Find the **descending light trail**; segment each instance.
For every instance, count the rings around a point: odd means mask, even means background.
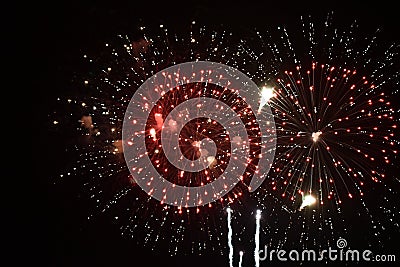
[[[233,253],[232,236],[231,218],[232,209],[228,207],[226,210],[228,215],[227,217],[228,229],[228,238],[229,256],[229,263],[230,267],[233,267]]]
[[[256,223],[255,240],[255,249],[254,253],[255,259],[255,266],[258,267],[259,267],[260,261],[259,253],[260,249],[260,236],[259,238],[260,232],[260,224],[261,214],[261,210],[257,210],[256,213]]]

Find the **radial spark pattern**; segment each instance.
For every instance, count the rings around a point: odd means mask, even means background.
[[[398,216],[398,177],[392,177],[398,170],[398,107],[395,102],[399,91],[399,45],[379,41],[379,30],[365,38],[365,32],[355,23],[349,26],[336,26],[330,14],[325,21],[302,18],[297,28],[268,26],[253,36],[237,38],[221,29],[213,30],[192,23],[186,33],[173,33],[163,24],[156,29],[141,27],[141,33],[134,36],[119,36],[98,49],[100,53],[85,53],[83,57],[89,71],[77,74],[72,92],[57,98],[57,108],[51,117],[51,127],[57,131],[73,132],[71,139],[72,159],[67,163],[70,168],[57,179],[58,183],[74,180],[81,187],[80,194],[83,201],[89,203],[87,210],[87,225],[100,217],[115,222],[123,235],[153,248],[165,246],[170,254],[202,254],[213,251],[228,255],[225,205],[229,204],[233,211],[228,214],[233,227],[229,229],[229,260],[232,265],[240,247],[240,264],[245,264],[254,257],[254,215],[257,208],[262,210],[257,244],[278,247],[324,247],[335,242],[339,237],[359,233],[358,237],[347,242],[364,242],[365,246],[383,246],[393,232],[399,233]],[[216,202],[197,208],[173,207],[162,204],[145,194],[137,185],[127,169],[122,153],[122,128],[124,113],[132,95],[148,78],[164,68],[180,63],[197,60],[214,61],[234,67],[246,74],[261,88],[271,88],[262,95],[261,103],[271,107],[275,117],[277,149],[268,179],[254,195],[249,194],[247,187],[252,170],[232,192]],[[159,144],[159,129],[170,106],[199,93],[203,96],[223,96],[230,107],[237,107],[245,122],[251,122],[252,114],[245,109],[244,102],[234,102],[235,95],[225,94],[223,88],[211,88],[206,92],[201,84],[191,84],[183,94],[178,90],[170,92],[151,112],[146,128],[147,144],[153,166],[162,173],[168,170],[166,178],[179,184],[201,185],[210,182],[225,168],[229,150],[226,142],[241,142],[227,138],[220,125],[212,120],[201,118],[192,121],[181,132],[180,145],[186,158],[193,159],[204,156],[211,168],[198,175],[180,172],[163,159]],[[213,138],[219,144],[216,157],[208,158],[201,150],[200,139],[204,137]],[[300,206],[306,194],[313,194],[317,200],[314,206]],[[351,226],[358,221],[364,221],[363,229]],[[259,136],[257,126],[250,135]],[[168,126],[175,127],[175,121],[169,121]],[[257,149],[252,158],[257,161]],[[206,131],[206,135],[196,136]]]
[[[244,65],[248,57],[237,48],[240,42],[224,31],[209,31],[203,27],[197,28],[194,21],[186,34],[171,34],[163,24],[157,29],[141,28],[142,33],[135,37],[121,36],[101,49],[101,55],[84,54],[83,59],[87,62],[90,75],[86,76],[79,74],[78,87],[72,94],[57,99],[59,107],[53,114],[53,127],[61,131],[70,131],[75,124],[77,131],[73,148],[76,153],[77,160],[66,174],[61,175],[62,180],[74,175],[84,187],[82,191],[91,204],[88,210],[88,220],[92,221],[99,217],[108,217],[120,224],[121,234],[153,248],[167,244],[172,255],[178,252],[201,254],[205,249],[223,252],[225,222],[223,207],[247,194],[249,185],[254,173],[265,174],[257,169],[258,162],[267,158],[262,152],[266,147],[262,140],[262,134],[268,127],[260,128],[256,116],[261,116],[267,108],[257,111],[260,92],[256,87],[242,95],[229,85],[237,82],[227,77],[218,77],[222,81],[214,84],[207,79],[203,82],[194,82],[172,88],[167,93],[168,82],[157,85],[153,94],[159,95],[159,100],[152,106],[148,106],[149,92],[144,92],[143,99],[137,106],[142,110],[149,110],[148,119],[143,121],[127,118],[132,125],[144,123],[146,152],[137,157],[148,157],[155,170],[166,180],[180,186],[204,186],[210,184],[225,172],[231,162],[240,161],[245,171],[238,174],[236,166],[226,178],[240,182],[228,194],[211,203],[197,203],[200,207],[188,208],[184,201],[176,207],[165,204],[163,197],[160,202],[151,198],[155,190],[149,187],[148,196],[136,183],[143,171],[149,169],[150,165],[136,164],[129,173],[123,155],[124,146],[129,147],[134,143],[128,139],[123,141],[122,132],[124,115],[133,94],[151,76],[166,68],[180,63],[199,60],[220,62],[234,67]],[[198,172],[191,172],[177,167],[168,160],[165,151],[172,142],[162,145],[162,130],[172,133],[179,131],[179,149],[186,160],[202,160],[208,167]],[[182,110],[177,116],[167,117],[180,104],[193,100],[198,101],[187,110],[215,109],[217,118],[224,118],[231,124],[236,124],[236,118],[229,119],[229,114],[234,113],[247,134],[230,136],[227,126],[214,118],[202,116],[191,119],[180,129],[182,122],[188,118]],[[268,142],[272,144],[266,153],[274,153],[275,135],[272,118],[268,121],[263,116],[262,123],[270,125]],[[202,108],[202,98],[210,98],[222,103]],[[205,142],[209,141],[216,145],[214,153],[205,149]],[[248,156],[232,158],[239,150],[247,151]],[[263,165],[263,169],[270,166],[270,162]],[[208,190],[206,194],[220,194]],[[249,104],[253,98],[253,110]],[[165,197],[169,192],[161,192]]]
[[[374,31],[366,30],[354,23],[348,26],[335,23],[331,13],[322,21],[303,16],[297,25],[286,25],[257,32],[258,40],[263,44],[262,48],[255,46],[255,42],[242,41],[242,47],[259,65],[253,77],[267,90],[268,102],[274,113],[277,130],[277,148],[275,160],[264,188],[257,193],[259,204],[270,214],[265,219],[264,233],[265,243],[273,247],[320,247],[334,242],[341,236],[352,237],[352,243],[361,243],[368,247],[383,247],[389,232],[399,232],[398,213],[396,205],[398,197],[398,107],[395,102],[399,91],[399,45],[387,39],[381,39],[381,30]],[[316,203],[307,207],[301,204],[308,193],[316,197]],[[365,222],[362,228],[351,226],[360,221]],[[356,237],[352,236],[356,232],[363,233]],[[376,194],[383,196],[377,199]]]

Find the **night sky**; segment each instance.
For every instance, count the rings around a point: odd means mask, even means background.
[[[35,173],[28,178],[35,179],[36,196],[31,205],[34,209],[28,210],[25,216],[35,219],[28,226],[32,249],[32,260],[37,260],[37,266],[67,267],[74,266],[228,266],[227,250],[225,255],[181,256],[170,257],[159,251],[152,251],[120,236],[119,230],[111,221],[100,220],[87,227],[81,226],[82,218],[86,215],[87,207],[76,197],[79,193],[79,188],[72,182],[62,186],[56,185],[52,182],[53,177],[69,164],[68,159],[71,155],[65,152],[65,146],[69,145],[69,134],[50,131],[48,126],[49,114],[55,108],[53,100],[59,95],[68,91],[76,74],[85,71],[81,64],[82,51],[87,51],[91,46],[98,50],[99,44],[113,38],[118,33],[134,34],[138,26],[148,23],[164,23],[169,27],[181,27],[190,23],[193,19],[206,25],[224,25],[232,32],[245,35],[256,27],[262,28],[265,24],[296,23],[301,15],[311,15],[321,19],[330,11],[334,11],[334,18],[345,24],[357,20],[363,29],[383,28],[383,37],[385,42],[399,41],[397,8],[382,1],[374,1],[358,5],[351,3],[334,1],[336,5],[325,1],[309,3],[300,2],[293,4],[287,4],[281,1],[274,3],[267,1],[262,5],[245,1],[235,4],[216,1],[197,1],[180,3],[170,2],[157,3],[149,1],[138,4],[134,1],[122,4],[111,2],[99,4],[54,1],[45,4],[41,3],[23,7],[29,33],[25,36],[28,43],[26,50],[33,58],[28,63],[30,70],[34,73],[32,83],[33,90],[32,113],[35,124],[32,136],[33,143],[32,158]],[[253,264],[244,262],[243,267]],[[399,258],[398,249],[394,250]],[[264,262],[260,266],[268,266]]]

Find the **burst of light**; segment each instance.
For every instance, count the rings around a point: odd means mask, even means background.
[[[156,138],[156,130],[153,128],[151,128],[149,134],[150,132],[150,136],[154,139],[152,140],[156,140],[157,136]]]
[[[268,103],[271,98],[276,96],[276,95],[273,88],[268,88],[270,87],[263,86],[261,90],[261,96],[260,103],[258,111],[260,112],[262,108],[263,108],[266,103]]]
[[[313,142],[317,142],[318,141],[320,136],[322,133],[323,132],[319,131],[317,132],[313,132],[312,134],[312,138]]]
[[[262,94],[262,99],[263,99],[267,102],[273,97],[275,97],[275,93],[273,88],[271,88],[264,86],[263,88],[262,86],[261,96]]]
[[[258,34],[265,46],[258,42],[241,40],[240,45],[231,40],[225,31],[208,32],[205,28],[191,31],[186,39],[177,37],[164,25],[159,33],[153,34],[144,33],[142,39],[135,41],[124,35],[107,45],[102,55],[109,55],[99,61],[96,55],[85,54],[87,62],[106,62],[100,73],[89,77],[83,73],[78,85],[85,88],[84,93],[57,99],[58,111],[49,116],[51,125],[61,130],[78,128],[75,148],[80,160],[70,162],[74,169],[65,170],[58,181],[63,181],[75,174],[83,185],[82,198],[93,204],[88,216],[88,220],[110,213],[126,211],[127,216],[118,214],[122,234],[153,248],[166,241],[170,254],[203,252],[207,249],[225,251],[227,244],[219,237],[226,227],[225,220],[220,218],[218,211],[231,201],[246,202],[239,186],[231,196],[197,209],[175,208],[153,202],[141,194],[134,182],[136,178],[129,175],[121,155],[122,148],[118,142],[121,138],[121,119],[134,89],[159,69],[181,61],[207,60],[225,63],[248,71],[257,84],[271,84],[274,89],[261,93],[260,110],[267,104],[273,109],[277,132],[277,151],[268,180],[255,196],[258,204],[272,209],[270,216],[279,227],[271,233],[271,243],[280,238],[272,239],[272,235],[287,236],[286,240],[279,240],[279,245],[297,242],[304,247],[311,238],[314,243],[324,244],[334,239],[336,231],[346,230],[346,221],[341,206],[344,198],[362,203],[356,213],[367,218],[371,236],[379,242],[387,222],[392,226],[393,214],[399,214],[393,200],[399,199],[397,192],[384,184],[391,178],[385,171],[387,167],[396,167],[398,148],[396,125],[398,111],[391,106],[398,97],[398,68],[392,69],[398,61],[397,44],[381,51],[385,46],[376,46],[378,38],[358,35],[357,24],[342,31],[337,29],[329,17],[322,22],[324,33],[319,35],[313,23],[303,18],[299,26],[305,40],[293,37],[286,27],[280,27],[276,34],[269,28],[273,38],[264,37],[261,29]],[[180,89],[159,107],[155,107],[147,132],[152,163],[171,180],[181,176],[158,157],[164,152],[157,141],[161,126],[176,134],[181,118],[174,118],[164,123],[166,108],[176,105],[190,94],[178,93]],[[312,224],[301,214],[293,216],[291,207],[297,207],[297,199],[303,196],[303,192],[313,192],[321,205],[312,216]],[[200,177],[185,173],[182,182],[209,182],[229,158],[227,150],[223,149],[210,166],[216,166]],[[377,219],[362,195],[374,191],[375,185],[383,187],[385,191],[382,206],[385,215]],[[199,229],[206,237],[192,242],[192,246],[181,248],[190,234]],[[224,147],[239,147],[244,141],[239,135],[224,143]],[[199,121],[200,131],[219,130],[211,121]],[[246,70],[247,62],[259,65],[258,70]],[[248,124],[251,118],[244,109],[240,114]],[[317,229],[322,232],[317,238],[310,237],[309,233]],[[228,246],[231,251],[233,233],[231,228]],[[232,95],[221,96],[221,91],[215,91],[215,96],[227,98]],[[240,216],[235,207],[235,219],[239,220]],[[327,214],[323,207],[333,207]],[[75,123],[81,118],[81,127]],[[240,103],[235,108],[244,108]],[[244,228],[242,234],[250,229]]]
[[[208,164],[210,165],[215,161],[215,157],[213,156],[208,156],[207,159]]]
[[[316,198],[314,196],[310,195],[305,195],[303,199],[303,201],[299,209],[300,210],[301,210],[306,207],[309,206],[310,206],[316,203]]]
[[[122,145],[135,146],[134,140],[121,140],[122,127],[121,122],[131,97],[144,81],[158,71],[179,63],[202,60],[225,63],[229,60],[229,66],[242,66],[245,53],[239,49],[240,43],[222,28],[215,31],[193,22],[189,27],[190,34],[186,35],[175,34],[165,25],[152,29],[142,26],[138,36],[118,35],[105,45],[102,54],[84,53],[82,59],[93,68],[89,75],[83,73],[77,80],[76,91],[65,97],[57,97],[57,108],[50,117],[50,125],[58,131],[77,129],[69,143],[77,143],[73,148],[80,160],[71,159],[74,171],[66,170],[63,177],[75,174],[84,185],[82,193],[88,198],[81,198],[93,203],[88,215],[88,220],[94,220],[106,212],[114,212],[116,207],[126,215],[118,214],[118,218],[127,218],[118,220],[122,234],[136,240],[146,246],[155,247],[167,242],[170,254],[200,252],[214,248],[222,252],[226,245],[217,235],[225,228],[217,212],[228,203],[242,201],[242,190],[247,190],[247,186],[241,184],[220,201],[199,207],[193,210],[184,206],[177,208],[166,206],[164,202],[158,203],[150,200],[150,196],[142,194],[136,182],[147,166],[140,166],[136,168],[138,175],[134,177],[130,174],[124,161]],[[247,163],[248,170],[240,180],[249,181],[260,154],[254,149],[258,144],[260,136],[257,126],[253,121],[254,117],[244,100],[236,97],[235,93],[210,83],[206,86],[200,84],[193,84],[166,92],[170,77],[166,75],[166,83],[154,88],[154,92],[164,97],[157,103],[152,103],[149,95],[144,95],[140,108],[144,110],[152,110],[147,123],[132,117],[132,124],[137,125],[144,123],[148,125],[145,132],[134,132],[135,136],[145,134],[147,150],[141,157],[149,157],[155,168],[172,182],[187,186],[198,186],[209,183],[220,176],[229,161],[232,139],[213,119],[198,120],[181,129],[185,117],[181,116],[166,118],[171,110],[182,102],[192,97],[208,97],[221,100],[235,110],[252,137],[250,142],[246,142],[242,135],[234,140],[240,142],[233,149],[250,147],[251,152]],[[164,150],[159,141],[163,129],[175,134],[181,138],[180,148],[190,159],[200,155],[208,167],[200,173],[180,172],[166,160]],[[213,154],[202,147],[192,147],[190,140],[199,141],[206,136],[213,139],[217,145],[217,153]],[[182,250],[179,244],[189,237],[188,231],[199,231],[202,237],[189,248]],[[219,107],[218,114],[224,117],[226,110]],[[177,222],[175,217],[183,214],[188,215]],[[155,228],[172,229],[174,231],[159,231]],[[163,222],[157,226],[148,222],[153,221]],[[123,198],[131,198],[135,201],[124,202]],[[208,225],[211,221],[217,222],[213,228]],[[259,91],[251,92],[257,99]],[[76,118],[73,125],[69,118]],[[105,182],[110,185],[101,189]]]

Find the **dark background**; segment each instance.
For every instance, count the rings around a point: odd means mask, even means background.
[[[149,22],[164,23],[169,27],[187,25],[194,19],[205,24],[224,24],[234,30],[243,31],[266,27],[270,23],[274,24],[298,22],[300,15],[326,16],[327,12],[334,11],[334,18],[348,24],[356,19],[362,27],[373,29],[380,27],[384,29],[383,38],[389,41],[399,41],[397,7],[384,1],[368,1],[361,4],[335,1],[306,2],[266,1],[259,3],[248,1],[233,2],[207,1],[178,2],[174,1],[155,2],[151,1],[135,1],[120,3],[112,1],[96,4],[92,3],[50,1],[45,3],[19,4],[17,10],[20,19],[18,23],[23,31],[28,29],[27,33],[23,32],[23,51],[32,86],[31,118],[34,123],[34,128],[30,136],[32,140],[32,158],[34,175],[30,175],[35,187],[34,197],[24,204],[24,218],[29,218],[29,225],[25,228],[29,234],[13,242],[19,252],[16,260],[27,260],[37,266],[187,266],[191,258],[190,266],[228,266],[227,256],[215,257],[192,257],[186,256],[165,258],[138,246],[132,247],[131,243],[120,239],[118,231],[104,221],[89,230],[82,231],[76,218],[81,211],[63,195],[74,193],[73,189],[54,191],[51,181],[52,175],[64,166],[63,155],[63,140],[47,131],[48,115],[52,108],[51,104],[55,96],[67,89],[75,66],[79,66],[81,52],[89,47],[113,37],[118,33],[130,33],[140,24]]]

